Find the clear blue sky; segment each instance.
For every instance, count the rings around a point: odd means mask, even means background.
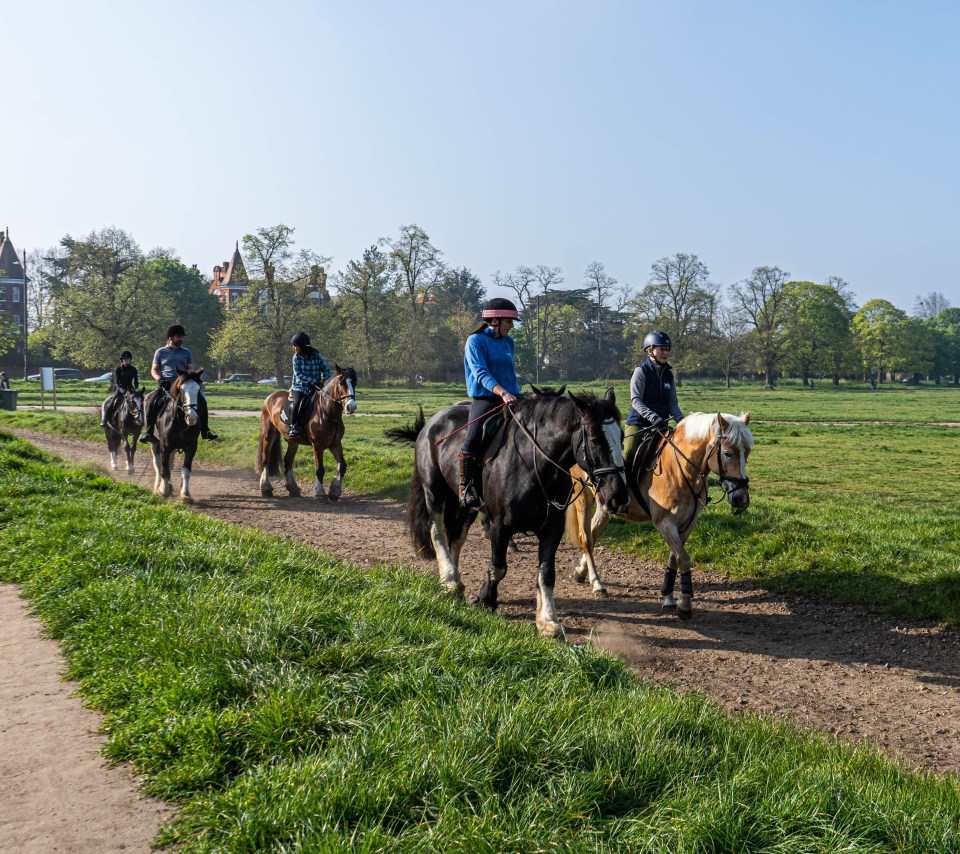
[[[298,245],[333,257],[334,271],[403,224],[419,223],[454,266],[470,266],[487,284],[495,270],[511,271],[520,264],[560,266],[572,287],[595,259],[620,281],[642,286],[655,259],[681,251],[697,254],[723,286],[744,279],[757,265],[777,265],[799,279],[846,278],[860,302],[880,296],[909,311],[917,295],[939,290],[960,306],[960,275],[954,253],[960,233],[960,2],[836,0],[832,2],[523,2],[242,2],[132,2],[29,0],[0,6],[5,127],[1,135],[0,227],[10,226],[17,249],[41,247],[112,224],[128,230],[144,248],[168,247],[209,274],[245,232],[282,222],[295,227]]]

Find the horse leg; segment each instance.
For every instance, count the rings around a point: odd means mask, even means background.
[[[693,591],[692,580],[692,560],[685,548],[685,539],[673,524],[669,523],[657,528],[659,533],[670,548],[670,555],[664,576],[664,581],[661,590],[663,597],[663,609],[669,613],[675,609],[678,618],[684,621],[691,619]],[[678,572],[680,576],[680,598],[674,598],[674,585]]]
[[[119,445],[111,435],[109,429],[110,428],[104,428],[107,433],[107,439],[108,449],[111,460],[111,470],[115,472],[118,468],[117,455],[118,455]]]
[[[190,493],[190,482],[192,471],[192,462],[196,448],[190,448],[189,445],[184,450],[184,458],[181,470],[181,482],[180,499],[185,502],[192,503],[193,499]]]
[[[499,523],[494,523],[488,518],[488,531],[491,547],[491,557],[488,569],[487,579],[482,586],[475,602],[495,611],[498,606],[498,584],[505,577],[507,570],[506,556],[511,538]]]
[[[135,471],[134,460],[136,439],[132,445],[128,434],[124,434],[124,439],[127,473],[132,475]]]
[[[609,594],[598,573],[594,555],[594,547],[597,539],[611,517],[601,504],[596,503],[593,518],[588,524],[587,517],[592,499],[591,495],[591,500],[585,503],[581,509],[579,502],[575,504],[578,521],[577,529],[579,544],[583,553],[579,564],[575,572],[576,579],[582,583],[589,580],[594,594],[601,598],[606,598]]]
[[[269,422],[266,416],[261,417],[261,430],[259,438],[259,458],[263,463],[259,485],[262,497],[272,497],[274,493],[270,478],[270,461],[273,444],[280,441],[279,433]]]
[[[286,487],[289,495],[293,497],[301,497],[301,491],[297,483],[294,471],[294,461],[299,443],[295,442],[288,442],[288,446],[284,458],[284,475]]]
[[[329,449],[337,464],[336,474],[331,482],[328,493],[330,500],[338,500],[342,494],[343,482],[347,468],[340,438],[338,437],[335,441],[331,443]]]
[[[325,474],[325,470],[323,461],[324,449],[315,443],[312,447],[315,467],[315,480],[312,492],[313,498],[320,498],[324,497],[325,493],[323,485],[323,481]],[[332,486],[330,500],[336,500],[339,496],[339,490],[335,498],[332,494]]]
[[[173,490],[170,481],[169,456],[171,452],[164,446],[161,450],[156,443],[151,443],[151,449],[153,457],[153,461],[156,477],[155,476],[154,492],[159,496],[165,498],[169,497]]]
[[[550,531],[540,537],[538,548],[539,565],[537,583],[536,612],[536,624],[540,635],[544,637],[562,638],[564,634],[556,608],[553,594],[555,583],[555,560],[556,552],[563,535],[563,528],[558,525],[555,531]]]

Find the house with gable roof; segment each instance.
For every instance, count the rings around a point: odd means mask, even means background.
[[[235,309],[237,301],[246,295],[249,289],[249,279],[239,249],[239,242],[238,240],[232,258],[213,268],[213,278],[209,288],[209,293],[217,297],[227,310]]]
[[[9,227],[4,231],[0,231],[0,316],[11,322],[17,331],[19,338],[16,350],[19,356],[23,357],[23,333],[26,322],[26,278],[24,266],[10,239]]]

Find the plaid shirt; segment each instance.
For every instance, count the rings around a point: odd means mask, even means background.
[[[293,377],[290,389],[304,393],[308,391],[310,386],[314,381],[318,381],[322,384],[328,379],[332,372],[329,366],[320,353],[315,351],[309,359],[300,354],[294,354],[293,359]]]

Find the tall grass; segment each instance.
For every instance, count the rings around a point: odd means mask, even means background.
[[[105,712],[110,755],[135,762],[150,793],[175,801],[180,811],[159,841],[180,843],[185,851],[777,851],[958,851],[959,782],[909,772],[876,755],[757,717],[730,717],[710,703],[637,681],[611,657],[536,639],[532,632],[444,595],[434,577],[395,566],[361,571],[289,542],[221,524],[113,481],[55,463],[25,443],[0,433],[0,579],[18,582],[63,646],[84,695]]]

